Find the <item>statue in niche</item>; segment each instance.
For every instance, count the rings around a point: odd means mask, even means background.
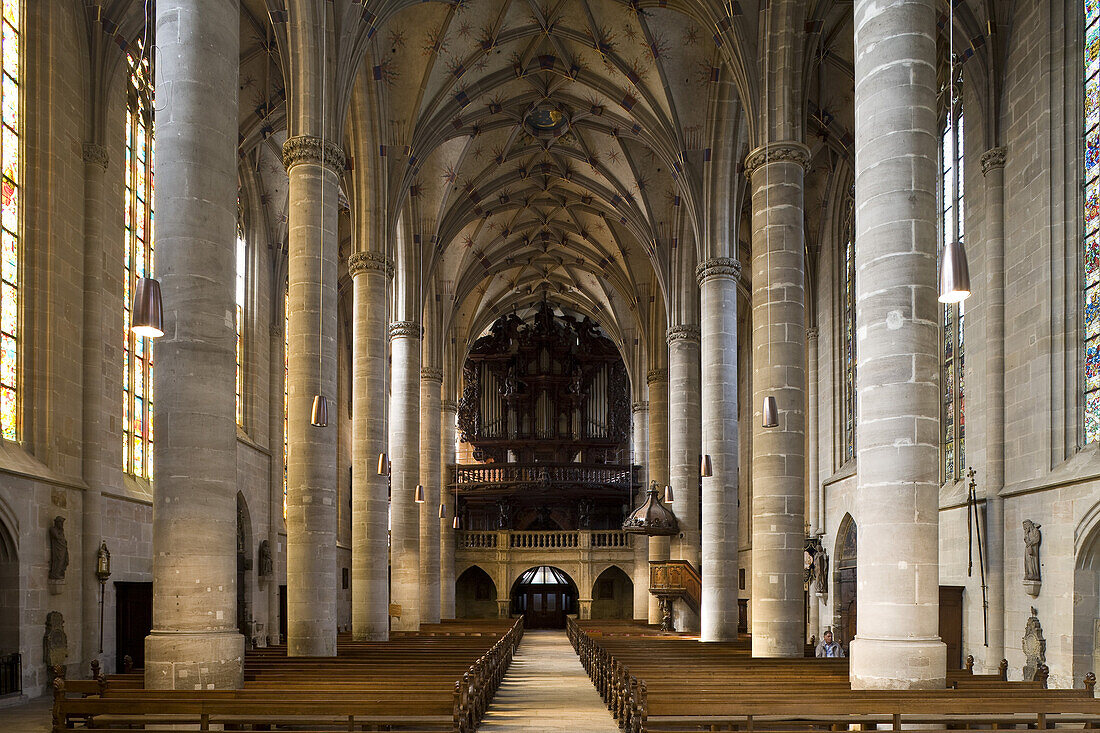
[[[53,580],[63,580],[69,561],[68,543],[64,530],[65,517],[59,515],[54,518],[53,524],[49,530],[50,552],[49,570],[48,579]]]
[[[1023,521],[1024,541],[1025,548],[1024,559],[1024,581],[1041,581],[1040,556],[1040,547],[1042,540],[1040,525],[1029,519]]]
[[[1023,680],[1028,681],[1034,680],[1038,669],[1041,664],[1045,664],[1045,658],[1046,642],[1043,636],[1041,625],[1037,617],[1037,610],[1031,606],[1031,615],[1026,623],[1021,648],[1025,657],[1025,665],[1023,669]]]
[[[259,577],[266,578],[273,576],[273,559],[269,540],[265,539],[259,544],[258,557]]]
[[[47,614],[43,642],[43,657],[48,669],[53,670],[57,668],[64,669],[68,656],[68,646],[67,637],[64,627],[63,615],[57,611],[52,611]]]
[[[807,571],[807,584],[818,596],[823,597],[827,595],[828,589],[829,558],[819,539],[815,539],[809,541],[805,550],[809,564]]]

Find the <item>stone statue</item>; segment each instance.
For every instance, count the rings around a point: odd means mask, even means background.
[[[509,529],[512,523],[512,506],[507,502],[498,502],[498,529],[502,530]]]
[[[53,524],[49,531],[50,551],[49,573],[47,577],[51,580],[63,580],[69,562],[68,543],[65,536],[64,527],[65,518],[59,515],[54,518]]]
[[[593,507],[592,502],[585,500],[581,500],[578,505],[578,524],[581,529],[589,529],[591,522],[591,515]]]
[[[267,539],[260,542],[258,553],[258,560],[259,576],[265,578],[273,576],[273,561],[270,543]]]
[[[47,614],[43,644],[44,660],[48,669],[59,668],[65,668],[68,656],[67,636],[64,628],[64,620],[62,614],[57,611],[52,611]]]
[[[1037,610],[1032,606],[1030,618],[1026,622],[1021,648],[1025,657],[1025,665],[1023,669],[1023,680],[1028,681],[1034,680],[1040,665],[1045,664],[1045,658],[1046,642],[1043,636],[1041,625],[1037,617]]]
[[[813,561],[813,572],[814,590],[820,596],[825,596],[828,592],[828,584],[829,558],[824,548],[819,545],[816,549]]]
[[[1024,581],[1041,581],[1040,557],[1039,553],[1042,537],[1040,526],[1029,519],[1023,521],[1024,541],[1025,548],[1024,559]]]

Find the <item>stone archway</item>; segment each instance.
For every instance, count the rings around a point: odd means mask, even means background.
[[[20,651],[20,578],[17,546],[13,535],[4,523],[0,520],[0,658]]]
[[[489,574],[479,566],[475,565],[468,568],[459,575],[455,582],[455,617],[461,619],[494,618],[498,616],[497,592],[496,585]]]
[[[856,573],[857,551],[857,526],[850,514],[846,514],[841,522],[833,555],[834,559],[833,571],[834,591],[833,599],[834,619],[834,639],[842,644],[846,650],[857,631],[857,580]]]
[[[627,573],[617,566],[611,565],[602,572],[593,583],[591,596],[592,600],[591,611],[591,619],[624,619],[628,620],[633,618],[633,582]]]
[[[512,614],[523,614],[525,621],[525,628],[564,628],[567,615],[578,613],[578,589],[576,584],[568,574],[559,568],[551,566],[536,566],[524,571],[512,586],[511,596]]]
[[[1083,540],[1078,543],[1074,569],[1073,616],[1073,685],[1080,686],[1086,673],[1100,669],[1100,521],[1089,529]]]

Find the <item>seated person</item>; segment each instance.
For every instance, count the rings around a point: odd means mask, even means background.
[[[822,639],[819,643],[816,648],[815,656],[819,658],[843,658],[845,655],[840,643],[834,641],[831,630],[826,630],[823,635]]]

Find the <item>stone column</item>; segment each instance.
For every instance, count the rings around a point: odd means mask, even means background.
[[[122,481],[121,432],[106,428],[112,421],[107,417],[118,413],[119,400],[116,391],[122,387],[122,362],[117,335],[123,331],[123,321],[117,297],[121,297],[119,277],[122,267],[118,257],[109,257],[103,231],[104,199],[104,181],[109,159],[105,147],[94,143],[85,143],[83,147],[84,173],[85,217],[83,372],[83,476],[88,488],[83,494],[82,511],[82,545],[83,561],[80,573],[82,600],[82,639],[81,670],[86,669],[91,660],[100,657],[100,636],[109,637],[100,627],[100,585],[94,573],[99,545],[103,541],[102,518],[102,488],[108,486],[119,486]]]
[[[453,519],[457,508],[453,492],[448,489],[453,479],[451,466],[455,463],[456,418],[458,407],[457,402],[446,400],[441,402],[441,474],[443,478],[441,485],[441,502],[445,507],[445,517],[439,520],[440,528],[440,593],[441,619],[455,619],[455,531],[453,527]]]
[[[666,334],[669,351],[669,385],[668,408],[669,449],[668,458],[670,481],[674,491],[673,511],[679,520],[681,534],[671,542],[674,559],[687,560],[699,570],[701,560],[699,518],[699,491],[701,440],[699,327],[690,323],[669,327]]]
[[[633,620],[644,622],[648,621],[649,591],[649,556],[648,539],[645,535],[635,534],[629,536],[634,553],[634,564],[632,577],[634,594],[633,607]],[[633,426],[633,464],[644,466],[648,461],[648,401],[636,401],[632,404]],[[645,498],[648,485],[644,478],[648,472],[643,470],[643,478],[641,489],[632,495],[632,509],[637,507]]]
[[[393,266],[383,254],[370,251],[358,251],[350,256],[348,262],[353,294],[352,456],[352,633],[355,640],[387,640],[389,636],[388,602],[389,598],[388,557],[389,505],[387,476],[377,474],[378,453],[386,452],[385,411],[386,389],[385,378],[387,352],[385,308],[388,278],[393,274]]]
[[[998,671],[1000,660],[1005,657],[1004,642],[1004,501],[999,494],[1004,485],[1005,437],[1005,412],[1004,217],[1004,168],[1007,152],[1002,146],[987,151],[980,157],[986,184],[986,232],[983,244],[985,250],[987,278],[983,295],[987,304],[986,327],[986,413],[986,476],[984,482],[987,507],[985,528],[988,552],[988,644],[984,666],[987,673]]]
[[[289,176],[290,220],[288,230],[289,249],[288,468],[287,518],[288,656],[332,656],[336,654],[337,609],[337,434],[336,425],[339,408],[336,401],[337,219],[338,177],[345,165],[345,157],[339,146],[312,136],[289,137],[283,147],[283,161]],[[312,402],[317,393],[329,398],[329,426],[322,428],[311,425]]]
[[[753,150],[746,158],[745,171],[751,177],[753,222],[752,260],[753,427],[752,453],[753,491],[751,627],[753,657],[800,657],[804,654],[803,565],[805,468],[805,318],[803,214],[803,178],[810,151],[799,142],[775,142]],[[779,427],[762,428],[762,402],[767,395],[775,396],[779,414]]]
[[[737,287],[742,265],[734,258],[720,257],[700,262],[696,269],[701,295],[702,421],[703,434],[702,452],[710,456],[713,476],[702,478],[702,595],[700,613],[701,641],[736,641],[738,620],[738,551],[739,547],[738,516],[739,477],[738,372],[738,296]]]
[[[936,7],[934,0],[856,0],[854,8],[855,46],[856,229],[857,345],[860,362],[856,377],[859,417],[856,428],[858,544],[869,550],[858,553],[858,631],[851,644],[850,683],[857,689],[929,689],[945,687],[946,647],[938,638],[939,346],[936,239],[937,144]]]
[[[157,46],[156,83],[162,106],[158,112],[157,231],[157,271],[163,294],[164,336],[156,342],[154,379],[156,442],[153,514],[153,628],[146,640],[145,688],[153,689],[228,689],[241,687],[244,640],[236,628],[236,513],[235,325],[228,315],[234,311],[238,117],[239,7],[237,0],[159,0],[156,9]]]
[[[668,415],[668,371],[664,369],[655,369],[648,372],[647,381],[649,392],[649,421],[648,440],[649,478],[662,487],[668,483],[668,438],[669,434]],[[651,537],[648,542],[649,558],[650,562],[670,560],[670,537]],[[661,623],[661,615],[657,597],[649,593],[648,616],[648,623],[655,625]]]
[[[268,645],[277,645],[282,642],[280,617],[282,612],[279,592],[282,575],[280,565],[284,556],[280,532],[285,526],[283,511],[284,497],[284,445],[283,441],[284,417],[283,403],[284,399],[285,364],[284,343],[284,292],[279,288],[279,296],[274,299],[275,310],[270,328],[269,410],[268,415],[270,443],[269,528],[268,538],[272,559],[272,577],[268,579],[267,593],[268,613]]]
[[[820,498],[818,411],[818,328],[809,326],[806,330],[807,360],[807,370],[808,374],[806,395],[807,399],[807,472],[806,493],[808,534],[812,537],[821,537],[823,533]],[[821,639],[820,608],[821,604],[811,584],[808,596],[808,631],[805,636],[807,643],[811,635]]]
[[[439,624],[441,617],[441,527],[439,518],[441,469],[441,396],[443,376],[442,370],[434,367],[423,367],[420,373],[420,483],[425,487],[425,503],[420,505],[420,622]]]
[[[420,460],[419,451],[421,327],[416,321],[395,321],[390,324],[390,337],[392,368],[390,439],[391,480],[390,503],[390,595],[392,602],[400,606],[402,615],[393,622],[393,630],[418,631],[420,620],[420,509],[414,500],[415,487],[420,481]]]

